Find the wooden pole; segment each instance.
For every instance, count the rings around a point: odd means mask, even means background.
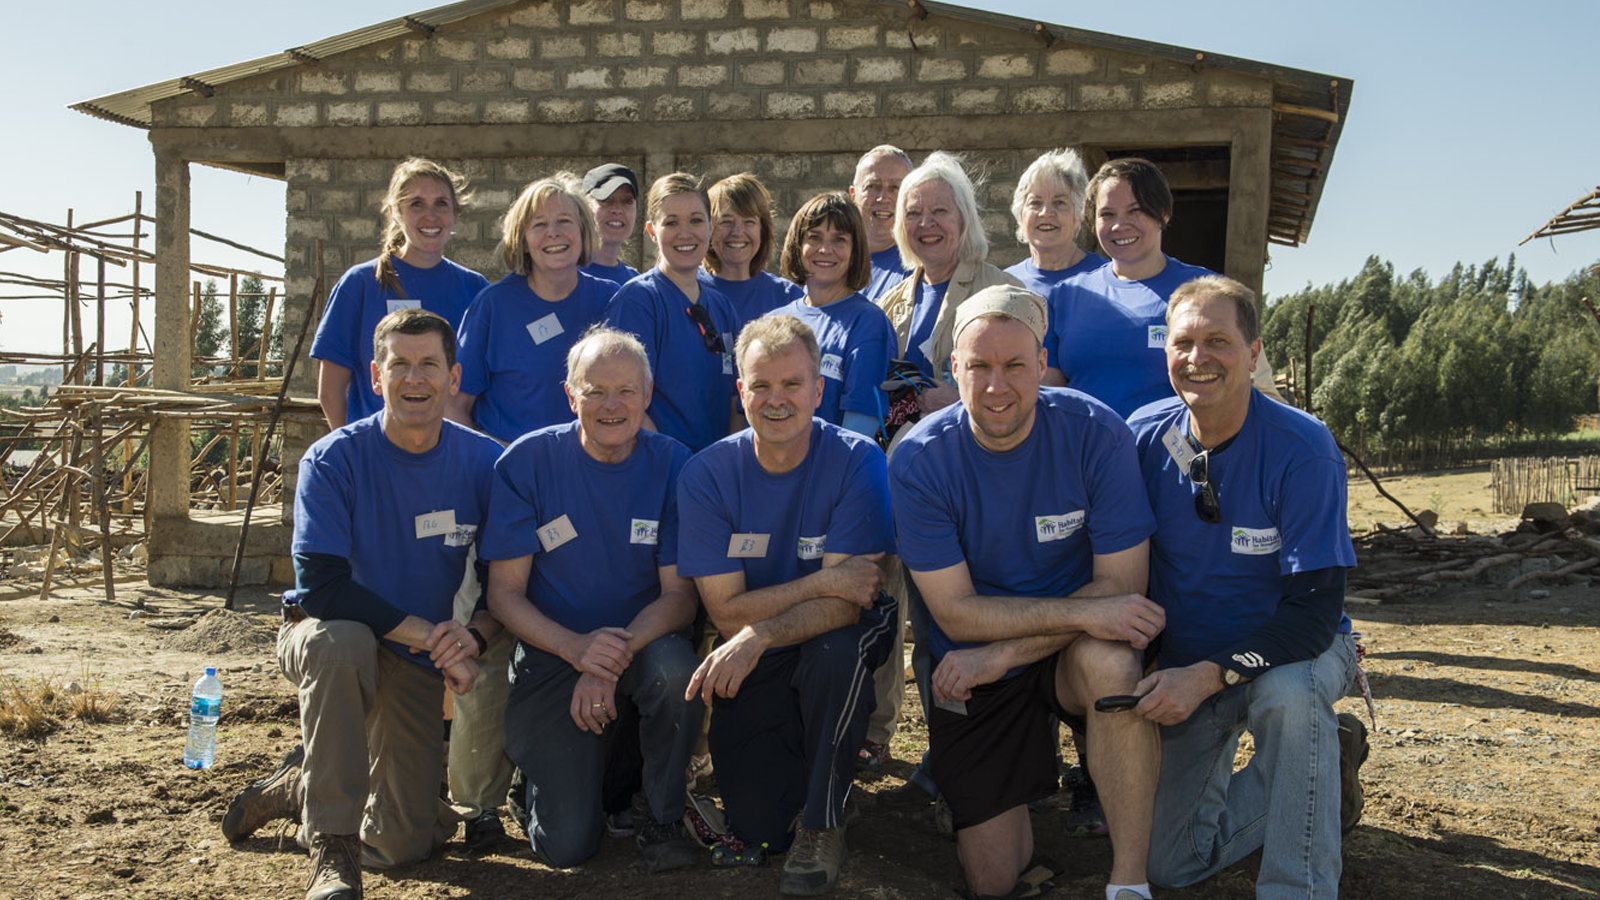
[[[100,256],[97,260],[96,339],[96,369],[93,383],[97,386],[103,386],[105,382],[104,367],[105,363],[106,313],[106,266],[104,258]]]
[[[270,340],[271,325],[276,297],[276,285],[269,289],[266,301],[263,325],[259,340],[258,365],[254,377],[260,379],[266,377],[266,365]]]
[[[1314,414],[1312,395],[1313,391],[1313,360],[1312,355],[1315,306],[1308,303],[1304,338],[1305,378],[1305,396],[1303,404],[1303,408],[1306,412]]]
[[[270,444],[283,409],[296,364],[301,355],[306,336],[317,313],[324,291],[323,254],[321,239],[316,241],[314,254],[316,277],[312,294],[308,302],[293,352],[286,355],[282,380],[263,439],[263,445]],[[264,468],[257,463],[253,476],[235,555],[225,607],[232,611],[239,581],[251,518],[257,499]]]
[[[93,508],[98,514],[101,543],[101,562],[107,603],[115,603],[115,592],[113,584],[113,562],[115,554],[110,531],[110,514],[105,501],[106,483],[104,478],[103,421],[100,406],[95,404],[91,410],[90,419],[94,436],[91,455],[91,492]]]
[[[230,356],[232,363],[232,372],[233,376],[238,376],[238,361],[240,356],[238,310],[238,278],[237,274],[230,275],[229,286],[230,349]]]
[[[190,354],[192,363],[196,361],[197,345],[197,339],[201,309],[202,298],[200,281],[196,279],[192,284],[192,293],[193,299],[191,311],[190,346]],[[193,380],[193,371],[189,380]]]

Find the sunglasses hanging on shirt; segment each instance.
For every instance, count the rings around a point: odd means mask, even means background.
[[[1200,451],[1191,460],[1189,466],[1189,477],[1200,489],[1200,493],[1195,495],[1194,504],[1196,515],[1205,523],[1216,524],[1222,522],[1222,517],[1218,493],[1209,479],[1209,449]]]
[[[689,317],[698,327],[705,346],[708,351],[715,353],[725,353],[722,337],[711,320],[709,314],[701,304],[692,303],[685,308]]]

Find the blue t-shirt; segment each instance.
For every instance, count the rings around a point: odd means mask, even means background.
[[[688,314],[689,298],[657,267],[624,284],[612,300],[605,317],[608,324],[639,337],[650,360],[654,382],[652,400],[647,412],[658,430],[685,443],[693,451],[698,451],[728,434],[735,390],[735,372],[732,354],[738,324],[730,302],[721,293],[701,283],[699,302],[722,337],[723,353],[708,352],[700,330]]]
[[[812,328],[819,344],[824,388],[822,403],[815,414],[825,421],[840,426],[845,410],[879,418],[886,405],[880,386],[887,375],[889,361],[895,356],[897,340],[892,326],[884,312],[861,294],[857,293],[821,307],[810,306],[805,299],[796,300],[774,312],[795,316]]]
[[[871,274],[869,282],[863,293],[870,300],[875,302],[911,274],[911,270],[903,261],[897,245],[892,244],[883,250],[871,254]]]
[[[937,571],[965,561],[979,596],[1065,597],[1093,579],[1093,556],[1125,551],[1151,536],[1155,526],[1140,478],[1132,434],[1120,417],[1098,401],[1071,389],[1041,388],[1032,430],[1019,446],[999,454],[977,443],[964,404],[954,404],[922,419],[899,444],[890,467],[900,556],[912,571]],[[931,647],[936,661],[950,650],[979,644],[954,642],[930,619]]]
[[[905,354],[906,360],[916,365],[923,375],[937,381],[950,381],[947,375],[950,369],[950,359],[939,361],[937,366],[927,357],[925,349],[933,336],[950,283],[948,280],[938,284],[929,284],[925,281],[920,284],[920,291],[913,310]]]
[[[641,429],[633,452],[620,463],[595,461],[581,446],[577,421],[537,430],[513,442],[495,466],[489,517],[484,529],[480,555],[487,560],[507,560],[533,555],[526,596],[545,616],[573,631],[584,634],[604,626],[623,627],[660,595],[659,567],[676,564],[678,523],[676,491],[678,476],[689,456],[687,448],[670,437]]]
[[[347,424],[383,409],[383,398],[372,391],[370,369],[373,358],[373,336],[379,321],[388,313],[401,308],[418,306],[441,316],[456,330],[471,300],[489,284],[483,276],[446,259],[430,269],[417,268],[396,257],[390,257],[404,292],[403,298],[382,287],[377,280],[377,259],[350,268],[334,286],[313,341],[311,356],[351,370],[352,377],[347,396]]]
[[[1047,296],[1050,289],[1068,278],[1094,270],[1107,262],[1105,257],[1093,252],[1086,252],[1085,256],[1076,263],[1067,268],[1046,270],[1038,268],[1030,257],[1004,270],[1017,278],[1027,289],[1043,296]]]
[[[753,433],[749,428],[716,443],[690,460],[679,482],[679,574],[692,577],[744,572],[746,590],[784,584],[820,570],[824,553],[866,554],[894,552],[894,533],[884,455],[874,441],[814,418],[807,457],[798,467],[777,476],[764,471],[754,455]]]
[[[1050,365],[1064,372],[1069,386],[1094,396],[1125,417],[1145,404],[1173,395],[1164,357],[1167,300],[1178,287],[1195,278],[1215,273],[1167,257],[1164,271],[1149,279],[1129,282],[1117,278],[1109,264],[1063,281],[1045,295],[1050,309],[1050,326],[1045,341]]]
[[[729,338],[730,348],[740,329],[746,324],[804,295],[803,288],[768,272],[761,272],[744,281],[733,281],[712,274],[703,268],[698,275],[701,284],[712,288],[727,297],[733,309],[738,326]]]
[[[486,516],[494,464],[501,448],[492,439],[445,420],[437,446],[417,455],[397,447],[383,434],[380,412],[337,429],[312,444],[301,458],[296,489],[292,553],[328,554],[349,560],[353,579],[404,612],[436,623],[452,617],[454,597],[463,579],[469,551]],[[432,667],[425,653],[414,658],[406,648],[393,644],[401,655]]]
[[[458,332],[458,360],[462,365],[461,392],[477,396],[473,414],[478,427],[506,444],[533,430],[574,418],[563,388],[567,352],[587,328],[603,319],[607,306],[619,287],[615,283],[580,272],[578,284],[566,298],[551,303],[533,292],[525,275],[511,273],[480,293],[465,313]]]
[[[1344,460],[1326,427],[1307,413],[1268,399],[1252,388],[1249,411],[1240,433],[1208,458],[1208,475],[1218,496],[1223,522],[1204,523],[1195,512],[1194,497],[1200,490],[1188,475],[1190,412],[1176,396],[1138,409],[1129,422],[1135,433],[1144,481],[1158,521],[1152,545],[1149,596],[1164,607],[1167,618],[1160,651],[1161,667],[1189,665],[1221,651],[1273,617],[1282,596],[1283,576],[1333,567],[1354,567],[1356,560],[1346,521],[1346,472]],[[1339,630],[1349,632],[1349,619],[1344,617]],[[1180,467],[1171,447],[1186,461]]]
[[[601,279],[614,282],[619,285],[624,284],[639,274],[637,270],[625,263],[619,261],[616,265],[607,266],[594,262],[582,267],[582,271]]]

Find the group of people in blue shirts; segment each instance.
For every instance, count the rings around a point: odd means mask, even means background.
[[[833,890],[845,861],[854,771],[883,765],[900,714],[907,621],[930,747],[900,797],[949,811],[969,897],[1029,896],[1040,889],[1026,805],[1055,789],[1059,723],[1082,734],[1114,849],[1107,900],[1150,898],[1150,884],[1191,884],[1265,845],[1258,895],[1334,896],[1339,873],[1337,796],[1359,816],[1360,721],[1331,709],[1355,675],[1354,637],[1342,611],[1343,572],[1355,562],[1345,528],[1343,463],[1321,423],[1273,400],[1249,290],[1161,252],[1173,196],[1157,166],[1138,158],[1111,159],[1091,180],[1075,152],[1047,152],[1023,173],[1011,208],[1030,258],[1004,271],[990,264],[974,186],[956,156],[934,151],[921,165],[886,145],[862,155],[849,188],[804,202],[777,247],[770,192],[748,172],[712,184],[675,172],[642,189],[633,171],[614,163],[530,183],[501,218],[502,279],[493,283],[444,256],[467,186],[437,162],[407,159],[392,174],[380,257],[349,270],[334,288],[312,347],[329,434],[306,451],[295,493],[296,590],[286,595],[278,661],[300,692],[303,745],[231,803],[222,828],[235,841],[278,816],[296,819],[313,860],[309,900],[360,897],[360,869],[425,857],[465,820],[468,846],[486,848],[505,835],[497,810],[506,799],[542,861],[568,868],[594,855],[604,834],[632,834],[651,872],[712,861],[737,865],[784,853],[780,891],[805,896]],[[700,741],[715,768],[725,822],[684,801]],[[641,274],[620,261],[642,201],[657,264]],[[1257,760],[1234,777],[1233,750],[1246,726],[1257,736]],[[438,706],[440,681],[456,696],[445,763]],[[443,767],[452,803],[438,800]]]

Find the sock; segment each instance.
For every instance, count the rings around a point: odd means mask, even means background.
[[[1130,885],[1108,884],[1105,891],[1106,900],[1117,900],[1118,892],[1126,890],[1137,894],[1146,900],[1151,900],[1151,891],[1149,883],[1145,882],[1137,885]]]

